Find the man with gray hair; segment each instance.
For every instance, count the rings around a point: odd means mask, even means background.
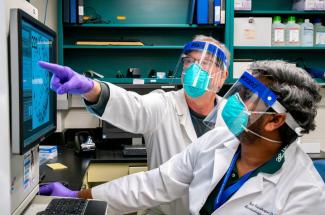
[[[133,133],[143,134],[146,146],[149,169],[153,169],[158,167],[169,159],[174,155],[181,152],[192,142],[209,130],[203,123],[203,120],[218,102],[219,97],[215,94],[220,90],[228,75],[228,68],[230,59],[230,55],[228,49],[223,44],[211,37],[201,35],[197,35],[192,41],[186,44],[176,67],[174,77],[182,77],[183,89],[177,91],[165,92],[161,90],[156,90],[146,95],[141,96],[136,93],[127,91],[113,84],[109,83],[90,80],[73,71],[71,68],[49,63],[39,62],[40,66],[48,70],[54,74],[51,84],[52,88],[59,94],[65,93],[80,94],[84,97],[87,109],[98,117],[123,130]],[[186,195],[182,200],[178,200],[171,204],[162,206],[165,214],[186,214],[188,206],[188,198]],[[40,189],[42,194],[52,194],[48,190],[48,186]],[[60,190],[53,187],[52,191],[60,195]]]
[[[81,197],[89,197],[108,201],[109,214],[120,214],[132,212],[139,208],[147,208],[177,199],[189,190],[190,214],[284,214],[288,215],[303,214],[322,214],[325,210],[325,185],[309,157],[298,147],[296,139],[300,136],[314,130],[317,105],[321,99],[318,86],[315,82],[304,70],[293,65],[282,61],[259,61],[252,64],[249,70],[252,74],[245,72],[233,86],[206,119],[206,124],[216,127],[191,144],[182,152],[174,156],[158,168],[153,170],[124,177],[95,187],[90,190],[80,191],[77,195]]]

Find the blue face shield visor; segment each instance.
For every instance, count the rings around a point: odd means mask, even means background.
[[[181,77],[182,83],[186,94],[191,97],[196,98],[202,96],[206,92],[210,91],[215,93],[218,92],[221,87],[220,80],[223,74],[228,68],[228,60],[226,55],[222,48],[214,44],[207,42],[197,41],[193,41],[186,44],[184,47],[183,51],[175,69],[174,77]]]
[[[282,113],[286,115],[286,124],[299,136],[301,136],[301,131],[303,130],[289,112],[285,109],[283,105],[278,102],[276,94],[260,81],[246,71],[243,74],[225,95],[221,101],[208,116],[204,120],[205,124],[211,128],[218,126],[226,126],[237,138],[242,132],[247,131],[248,127],[254,123],[260,117],[265,114],[273,114]],[[275,112],[269,112],[271,107]]]

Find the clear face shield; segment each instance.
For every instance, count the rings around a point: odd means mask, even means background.
[[[276,94],[263,84],[263,83],[247,72],[244,72],[242,76],[238,80],[225,95],[221,101],[208,116],[204,120],[205,124],[211,128],[218,126],[227,126],[230,131],[238,138],[244,131],[248,131],[259,137],[272,142],[278,142],[261,136],[253,131],[249,129],[260,117],[266,114],[273,114],[282,113],[286,114],[286,124],[300,136],[302,129],[294,119],[278,101]],[[270,108],[276,111],[269,111]]]
[[[188,96],[195,98],[202,96],[205,92],[218,92],[221,87],[220,80],[222,78],[223,72],[227,71],[228,63],[227,58],[223,50],[219,47],[211,43],[199,41],[193,41],[185,45],[183,52],[179,60],[175,69],[174,77],[181,77],[182,83],[185,91]]]

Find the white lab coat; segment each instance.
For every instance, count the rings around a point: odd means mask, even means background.
[[[141,96],[134,92],[128,91],[107,82],[110,89],[110,97],[101,119],[106,121],[121,129],[129,132],[143,134],[146,144],[149,169],[153,169],[158,167],[163,163],[167,161],[174,155],[183,151],[188,145],[196,140],[197,136],[190,115],[188,106],[186,102],[183,90],[167,92],[160,90],[156,90],[146,95]],[[171,215],[188,214],[188,194],[181,199],[161,207],[166,214]]]
[[[230,133],[226,127],[218,127],[204,135],[194,143],[188,146],[186,150],[176,155],[158,168],[144,173],[139,173],[97,186],[92,189],[92,194],[94,198],[106,200],[109,206],[109,214],[121,214],[133,211],[137,208],[151,207],[160,203],[174,200],[185,193],[189,188],[190,208],[190,214],[198,214],[208,196],[226,172],[238,146],[238,140]],[[284,153],[285,160],[280,170],[273,174],[260,173],[250,179],[225,203],[212,214],[262,214],[284,214],[288,215],[307,214],[324,214],[325,208],[325,185],[309,157],[293,142]]]

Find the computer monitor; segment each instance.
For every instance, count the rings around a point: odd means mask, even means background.
[[[49,28],[20,9],[12,9],[10,13],[10,51],[11,61],[10,66],[11,96],[11,131],[12,153],[17,154],[23,154],[39,143],[41,139],[55,131],[56,127],[56,94],[50,88],[51,75],[47,70],[43,69],[37,64],[39,60],[56,63],[56,33]]]

